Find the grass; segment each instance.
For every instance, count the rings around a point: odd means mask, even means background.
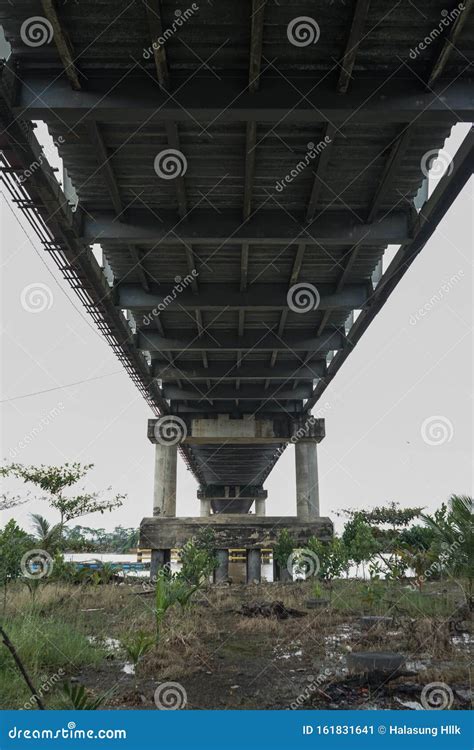
[[[421,653],[431,670],[446,680],[450,675],[465,674],[466,655],[454,649],[449,628],[449,618],[462,599],[455,585],[448,592],[444,583],[430,583],[422,594],[403,584],[380,583],[381,596],[369,597],[365,582],[340,580],[335,582],[329,606],[307,612],[307,617],[282,621],[271,618],[245,618],[238,614],[243,602],[280,600],[288,607],[305,610],[305,601],[312,597],[313,581],[278,584],[266,583],[250,586],[211,587],[197,594],[197,603],[184,610],[178,606],[170,608],[165,615],[160,641],[152,645],[139,661],[135,676],[129,678],[121,672],[127,654],[123,647],[107,647],[106,639],[114,638],[123,643],[141,631],[144,639],[155,634],[154,595],[144,596],[142,584],[89,586],[45,585],[38,590],[34,604],[24,585],[12,585],[8,593],[6,614],[2,622],[37,688],[47,685],[42,697],[48,708],[65,708],[64,699],[59,688],[61,682],[76,676],[97,697],[116,684],[118,694],[103,707],[134,707],[143,705],[143,699],[153,709],[153,693],[158,681],[181,681],[197,694],[197,706],[230,707],[220,703],[229,700],[228,686],[218,683],[227,679],[233,684],[271,674],[264,669],[278,654],[293,653],[296,643],[303,654],[305,668],[312,675],[327,665],[327,658],[335,658],[334,665],[344,660],[344,649],[374,650],[387,648],[409,654]],[[7,649],[0,642],[0,708],[22,708],[31,697]],[[389,634],[383,626],[360,634],[361,614],[388,614],[394,617]],[[270,697],[288,689],[289,680],[282,676],[283,682],[268,689]],[[354,631],[349,641],[338,640],[338,633],[348,628]],[[277,677],[291,662],[277,660]],[[245,705],[252,708],[253,693],[250,687]],[[298,674],[301,661],[291,664],[293,676]]]
[[[60,682],[68,675],[73,674],[76,669],[101,664],[105,653],[91,644],[83,632],[61,619],[42,616],[36,612],[27,611],[23,614],[3,619],[3,625],[21,660],[26,667],[37,691],[46,691],[45,703],[50,696],[54,698],[52,707],[61,704],[57,688]],[[30,699],[31,695],[21,677],[10,653],[2,644],[0,651],[0,708],[20,707]]]

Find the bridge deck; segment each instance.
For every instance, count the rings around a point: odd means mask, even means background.
[[[468,61],[474,45],[472,2],[465,0],[463,13],[451,17],[422,53],[413,53],[444,17],[445,0],[397,4],[385,0],[319,3],[312,28],[316,42],[302,47],[288,39],[295,14],[291,2],[218,2],[189,7],[185,18],[174,1],[57,3],[28,1],[1,4],[0,19],[14,54],[2,74],[2,143],[8,184],[15,187],[25,210],[34,212],[46,240],[65,268],[157,414],[191,415],[300,414],[309,411],[434,229],[468,177],[471,140],[443,182],[438,199],[418,215],[413,202],[422,185],[430,155],[442,147],[454,123],[472,118],[474,107]],[[182,446],[182,451],[202,485],[262,484],[280,454],[273,446]],[[47,122],[80,203],[73,214],[53,186],[45,162],[25,178],[25,169],[38,152],[27,124],[36,118]],[[42,14],[55,34],[48,44],[32,45],[26,37],[25,22]],[[388,280],[381,278],[381,261],[387,244],[402,245]],[[96,241],[103,248],[103,274],[84,249]],[[305,284],[311,305],[303,312],[308,296],[298,302],[298,284]],[[166,30],[172,30],[164,46],[150,47]],[[177,152],[174,164],[165,165],[163,151]],[[353,327],[354,311],[363,311]]]

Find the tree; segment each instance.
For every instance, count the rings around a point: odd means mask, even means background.
[[[39,514],[30,514],[36,538],[35,536],[35,543],[42,549],[53,554],[61,547],[61,534],[62,528],[60,524],[51,525],[46,518]]]
[[[7,589],[8,583],[17,579],[22,575],[21,562],[24,555],[32,546],[32,539],[25,531],[21,529],[12,518],[0,532],[0,583],[3,587],[3,607],[5,611]]]
[[[470,610],[474,609],[473,595],[474,565],[474,535],[473,512],[473,499],[469,496],[453,494],[449,500],[448,506],[444,505],[432,516],[428,515],[420,516],[434,533],[434,540],[432,548],[437,556],[440,570],[444,571],[453,576],[461,579],[460,585]]]
[[[369,561],[379,549],[379,547],[370,527],[366,522],[361,514],[356,512],[352,520],[348,521],[345,525],[341,540],[347,549],[348,559],[353,561],[357,566],[362,563],[364,568],[364,563]]]
[[[181,569],[178,576],[189,584],[196,586],[200,586],[206,581],[217,566],[217,561],[214,550],[215,546],[215,535],[212,529],[202,529],[197,535],[189,540],[180,551],[180,555]]]
[[[327,585],[331,594],[333,586],[332,581],[341,575],[341,573],[347,569],[349,561],[347,548],[340,538],[334,537],[328,542],[323,542],[312,536],[308,541],[307,548],[312,554],[316,555],[319,562],[319,569],[317,574]]]
[[[62,530],[65,523],[73,519],[90,513],[110,511],[121,506],[125,495],[118,494],[108,499],[102,497],[102,492],[76,494],[70,498],[64,494],[65,490],[75,484],[81,479],[93,468],[93,464],[83,465],[76,462],[71,464],[67,463],[59,467],[42,465],[38,467],[13,463],[0,469],[0,476],[12,475],[36,486],[47,493],[45,498],[51,507],[57,510],[60,516],[59,524]]]

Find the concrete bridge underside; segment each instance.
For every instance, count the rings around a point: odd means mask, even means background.
[[[246,547],[250,580],[259,579],[259,548],[274,545],[279,528],[288,527],[301,545],[311,535],[330,538],[331,520],[320,517],[317,445],[325,435],[324,421],[310,416],[322,394],[435,229],[471,174],[474,140],[471,131],[428,200],[426,186],[426,155],[438,153],[455,123],[473,121],[474,91],[466,59],[474,44],[472,1],[464,3],[426,54],[409,54],[438,22],[444,4],[418,0],[417,8],[363,0],[325,7],[323,18],[313,19],[320,32],[316,44],[293,44],[288,32],[295,13],[288,1],[205,4],[176,25],[175,4],[169,0],[64,3],[28,1],[0,4],[0,19],[12,51],[0,74],[1,170],[4,183],[151,407],[148,435],[156,450],[153,515],[142,522],[141,545],[153,548],[153,571],[168,558],[170,550],[201,526],[214,528],[219,546],[219,580],[225,576],[227,547]],[[295,448],[296,499],[284,520],[266,515],[265,480],[289,443]],[[195,518],[176,519],[176,469],[179,451],[199,484]],[[38,120],[46,122],[65,167],[61,188],[33,133]],[[27,21],[40,16],[47,33],[43,45],[28,41]],[[400,247],[386,270],[382,267],[385,248],[394,244]],[[100,243],[103,259],[99,264],[90,247]],[[164,44],[156,42],[171,28]]]

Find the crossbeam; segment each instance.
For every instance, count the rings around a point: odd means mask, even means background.
[[[187,385],[181,388],[175,385],[165,384],[163,388],[164,398],[173,400],[202,401],[209,399],[216,401],[237,399],[242,400],[257,400],[263,396],[263,390],[261,385],[245,385],[238,388],[229,384],[217,385],[210,388],[195,389]],[[273,384],[272,388],[267,390],[264,395],[266,400],[306,399],[311,396],[313,388],[312,382],[300,383],[293,388],[291,384]]]
[[[284,245],[304,239],[308,244],[317,243],[334,246],[363,242],[367,244],[400,244],[409,237],[409,215],[406,211],[398,210],[383,217],[380,221],[370,224],[358,222],[350,211],[336,210],[328,212],[307,223],[283,210],[265,209],[254,212],[248,220],[243,222],[240,211],[226,210],[218,213],[212,210],[202,209],[192,211],[186,220],[180,220],[175,212],[168,210],[160,210],[157,218],[149,212],[140,210],[129,210],[126,220],[118,222],[113,212],[101,211],[92,212],[88,210],[78,217],[78,230],[83,241],[89,244],[100,243],[133,243],[155,246],[161,243],[168,245],[180,245],[184,242],[196,245],[234,243],[244,241],[251,243],[266,241]]]
[[[258,361],[250,361],[244,359],[239,367],[236,361],[212,362],[208,368],[203,367],[201,361],[179,361],[172,363],[162,360],[154,360],[152,364],[154,376],[164,382],[174,382],[178,379],[201,381],[211,380],[230,381],[237,379],[242,381],[251,380],[304,380],[317,379],[324,376],[326,369],[326,364],[324,360],[318,360],[302,365],[298,360],[293,363],[279,362],[273,367]]]
[[[155,309],[159,311],[170,310],[186,310],[191,309],[212,310],[225,308],[235,310],[242,309],[258,311],[288,309],[288,285],[256,283],[250,285],[245,292],[241,292],[238,284],[200,284],[197,296],[190,286],[180,291],[175,284],[151,284],[149,294],[144,290],[140,284],[122,283],[116,287],[116,304],[119,308],[146,311]],[[317,308],[322,309],[342,310],[361,309],[367,301],[369,289],[367,284],[348,284],[342,292],[336,292],[334,284],[317,284],[316,288],[320,296]]]
[[[135,337],[138,349],[142,351],[214,351],[218,352],[229,351],[278,351],[290,353],[296,351],[326,352],[343,348],[345,339],[344,335],[337,330],[330,329],[321,337],[296,331],[281,338],[267,329],[254,329],[246,331],[244,335],[240,337],[222,330],[203,333],[202,337],[192,336],[187,330],[173,332],[173,337],[163,337],[157,331],[141,329]]]
[[[148,76],[126,77],[119,81],[108,78],[88,78],[87,89],[79,94],[71,90],[70,83],[65,76],[52,77],[23,70],[16,100],[12,103],[15,116],[24,119],[49,121],[55,119],[70,125],[88,120],[95,120],[102,123],[148,123],[170,121],[214,123],[258,121],[265,122],[330,122],[334,124],[347,122],[408,122],[419,116],[420,124],[427,121],[436,122],[471,121],[474,110],[474,88],[468,79],[456,80],[439,78],[429,91],[420,90],[420,82],[415,78],[383,78],[357,79],[346,96],[341,96],[327,80],[316,84],[313,72],[296,76],[267,78],[257,93],[248,92],[248,80],[224,74],[210,83],[207,77],[191,76],[188,81],[176,79],[172,82],[174,94],[170,95]]]

